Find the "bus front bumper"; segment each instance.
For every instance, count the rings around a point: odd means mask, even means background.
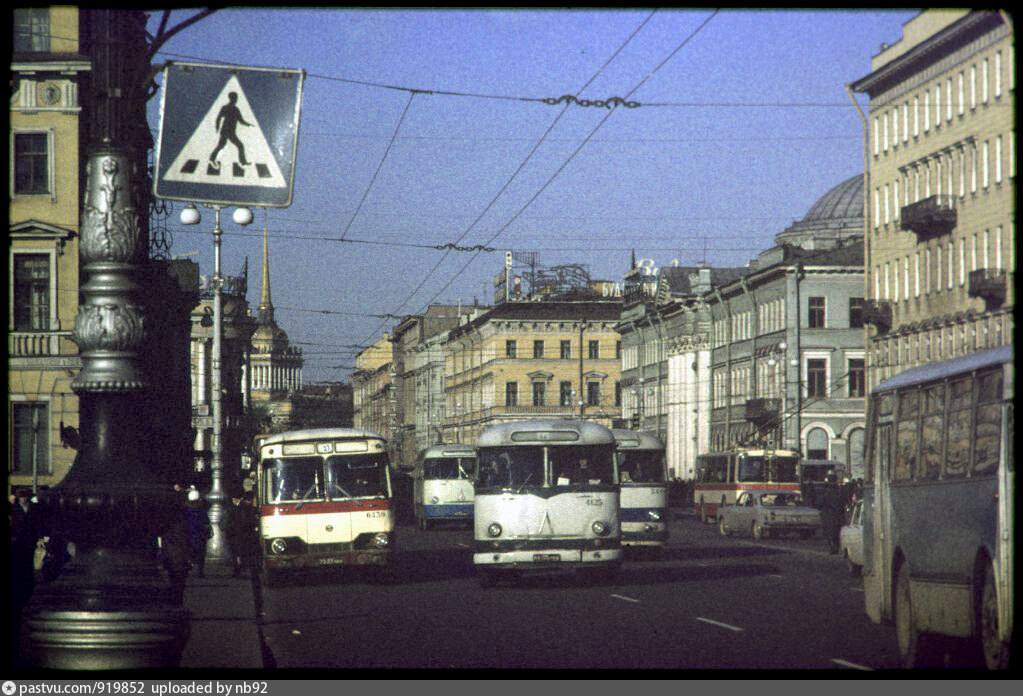
[[[603,565],[613,565],[621,562],[622,553],[620,548],[608,549],[583,550],[573,549],[549,549],[541,551],[527,550],[486,552],[473,554],[474,565],[493,569],[567,569],[578,567],[595,567]]]
[[[264,555],[264,568],[271,569],[306,568],[349,565],[369,565],[382,566],[388,564],[391,554],[390,549],[364,549],[327,552],[311,552],[293,555]]]

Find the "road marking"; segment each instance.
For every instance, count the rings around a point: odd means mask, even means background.
[[[471,548],[471,546],[462,542],[458,542],[458,544],[457,545],[464,548]]]
[[[781,578],[785,577],[783,575],[779,574],[768,574],[769,577]]]
[[[744,629],[724,623],[701,617],[696,617],[698,621],[714,625],[736,632],[740,632],[744,631]]]
[[[860,665],[840,659],[833,657],[831,661],[839,665],[863,671],[874,671],[874,669],[866,666]]]
[[[850,591],[857,592],[864,592],[864,591],[863,587],[859,586],[861,587],[852,587],[851,586]]]
[[[640,603],[640,600],[633,598],[621,595],[616,594],[612,594],[609,596],[626,601],[636,603]]]

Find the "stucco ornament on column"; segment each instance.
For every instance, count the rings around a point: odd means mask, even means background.
[[[142,235],[140,218],[132,200],[132,161],[126,153],[111,148],[96,151],[87,162],[88,177],[83,212],[81,247],[83,271],[90,279],[80,289],[83,298],[71,337],[78,344],[83,360],[83,368],[72,386],[77,392],[138,392],[147,386],[137,365],[138,351],[145,338],[146,330],[143,309],[132,300],[139,289],[134,279]]]

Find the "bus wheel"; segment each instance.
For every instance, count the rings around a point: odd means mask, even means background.
[[[759,541],[763,539],[765,535],[765,531],[763,527],[759,521],[754,521],[752,528],[752,535],[753,539]]]
[[[937,638],[920,631],[915,624],[912,609],[908,571],[908,563],[903,562],[899,568],[896,581],[894,617],[898,646],[903,665],[907,669],[938,666],[940,656]]]
[[[860,575],[860,566],[853,563],[848,554],[848,549],[844,549],[843,554],[844,559],[848,571],[851,576],[856,577]]]
[[[1010,659],[1010,647],[999,638],[998,632],[999,628],[998,607],[994,573],[992,564],[988,562],[985,569],[979,616],[979,627],[980,641],[986,666],[989,670],[1003,670],[1008,668]]]
[[[722,516],[719,520],[719,531],[722,536],[730,536],[730,532],[727,527],[725,520]]]

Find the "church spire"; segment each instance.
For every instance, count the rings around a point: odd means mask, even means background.
[[[268,232],[266,220],[264,219],[263,259],[262,266],[262,273],[260,302],[258,308],[258,313],[260,321],[264,323],[273,323],[273,308],[271,297],[269,266],[268,237]]]

